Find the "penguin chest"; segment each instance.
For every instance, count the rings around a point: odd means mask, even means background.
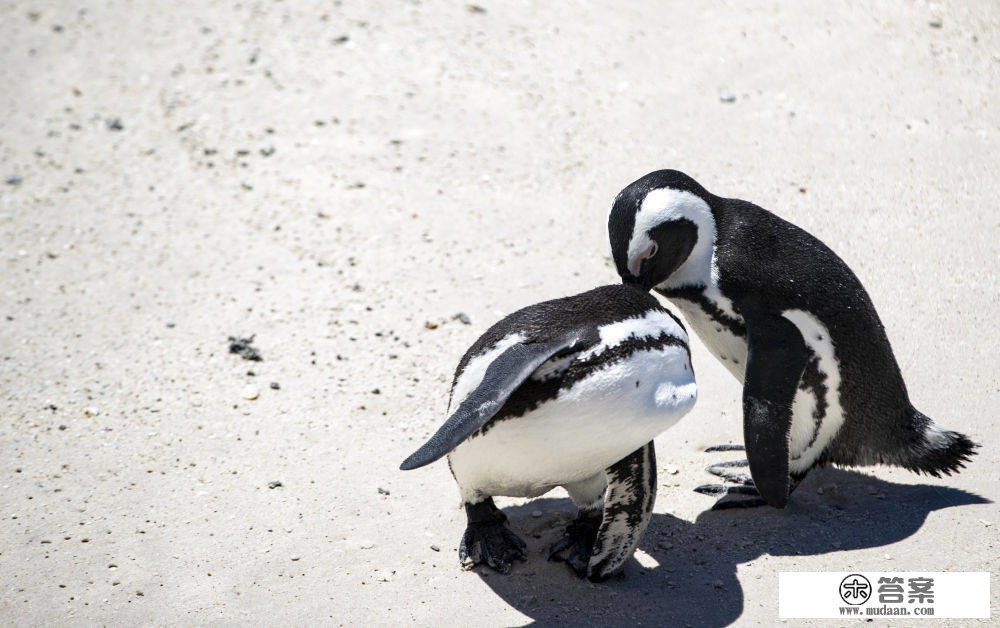
[[[556,358],[542,365],[529,380],[522,384],[497,416],[450,453],[449,463],[465,499],[494,495],[533,497],[559,486],[589,478],[627,456],[676,422],[696,401],[696,385],[685,346],[669,345],[632,352],[619,360],[605,354],[604,359],[590,351],[567,358]]]
[[[745,336],[737,334],[734,321],[742,326],[742,319],[724,318],[714,314],[715,310],[710,307],[708,311],[700,304],[678,298],[675,303],[707,349],[721,363],[742,383],[744,378],[747,353],[747,344]]]

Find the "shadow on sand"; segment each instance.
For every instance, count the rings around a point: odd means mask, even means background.
[[[829,468],[814,471],[796,490],[786,510],[768,508],[702,512],[694,524],[669,515],[655,513],[640,548],[660,564],[643,568],[634,557],[626,567],[624,578],[597,585],[575,578],[563,564],[546,562],[547,549],[575,513],[569,499],[545,498],[505,509],[514,531],[528,543],[529,558],[505,577],[478,566],[477,573],[506,602],[541,625],[626,624],[693,626],[726,626],[740,617],[744,606],[743,590],[736,576],[737,566],[767,556],[813,555],[893,544],[917,532],[930,512],[944,508],[989,502],[980,496],[955,489],[935,486],[894,484],[858,472]],[[537,509],[547,514],[535,519],[530,514]]]

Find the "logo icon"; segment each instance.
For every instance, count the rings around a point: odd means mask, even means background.
[[[841,581],[839,589],[840,596],[843,601],[850,605],[859,605],[863,604],[868,600],[872,593],[872,587],[869,580],[864,576],[860,574],[850,574]]]

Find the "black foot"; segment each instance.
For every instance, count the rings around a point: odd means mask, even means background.
[[[711,446],[705,449],[705,452],[730,451],[745,451],[745,447],[743,445],[735,444],[722,444],[720,445]]]
[[[750,474],[743,472],[733,470],[735,469],[747,469],[749,465],[747,459],[742,460],[726,461],[710,465],[706,470],[710,473],[719,477],[726,481],[744,485],[753,486],[754,482]]]
[[[713,505],[712,510],[721,510],[739,508],[748,508],[766,505],[755,486],[752,478],[749,473],[734,470],[748,468],[748,460],[742,460],[726,461],[710,465],[706,470],[724,481],[724,484],[704,485],[698,486],[694,490],[699,493],[721,498]],[[706,448],[705,452],[732,451],[745,451],[745,446],[733,444],[725,444]],[[721,499],[729,495],[749,496],[747,499]]]
[[[507,516],[496,507],[491,498],[474,505],[465,504],[468,520],[468,524],[459,548],[459,556],[463,567],[470,568],[477,564],[484,562],[500,573],[509,573],[513,559],[524,560],[526,544],[511,531],[507,524]]]
[[[602,521],[602,513],[600,511],[590,514],[581,514],[567,526],[564,536],[559,540],[550,546],[549,560],[564,562],[581,578],[587,577],[589,564],[595,539]]]

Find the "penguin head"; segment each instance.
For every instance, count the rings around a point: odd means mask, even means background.
[[[627,186],[616,197],[609,218],[608,226],[613,258],[618,272],[624,283],[638,285],[647,290],[664,284],[679,285],[707,285],[716,233],[714,218],[709,203],[713,197],[692,178],[677,170],[660,170],[648,174]]]

